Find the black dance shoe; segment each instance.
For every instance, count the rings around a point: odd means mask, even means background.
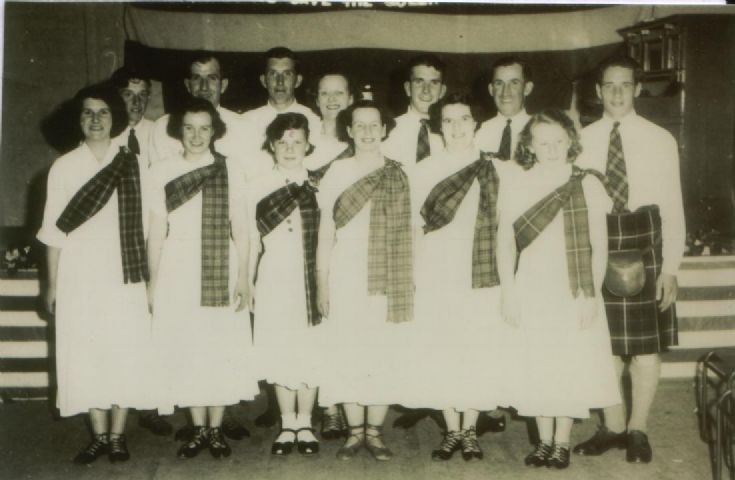
[[[627,442],[626,460],[631,463],[650,463],[652,459],[652,450],[646,434],[638,430],[633,430],[628,433]]]
[[[209,438],[208,428],[201,426],[195,426],[193,429],[193,434],[190,440],[180,447],[177,454],[179,458],[192,458],[197,456],[202,450],[206,449],[209,445],[208,436]]]
[[[484,455],[479,445],[477,434],[475,428],[473,427],[462,431],[462,441],[461,439],[462,456],[465,461],[480,460],[482,459]]]
[[[73,461],[75,464],[86,465],[93,463],[99,457],[109,453],[109,443],[107,434],[99,434],[94,436],[94,438],[90,444],[86,448],[76,455]]]
[[[208,440],[210,453],[214,458],[227,457],[231,456],[231,449],[225,440],[222,434],[222,431],[219,427],[209,428],[209,433]]]
[[[319,442],[315,440],[309,441],[303,441],[299,439],[299,432],[305,431],[309,431],[313,434],[315,434],[314,429],[309,427],[304,427],[296,430],[296,442],[298,451],[303,455],[314,455],[318,453],[320,448]]]
[[[568,467],[570,463],[570,451],[568,447],[563,447],[555,444],[550,455],[547,460],[547,466],[550,468],[560,469],[564,469]]]
[[[285,442],[275,441],[272,446],[271,450],[271,454],[278,456],[284,456],[288,455],[292,452],[294,445],[294,441],[287,441]],[[277,438],[284,432],[288,432],[293,433],[295,439],[296,431],[288,428],[282,428]]]
[[[173,430],[172,425],[163,418],[155,411],[146,411],[139,414],[138,425],[148,430],[155,435],[160,436],[168,436],[172,434]]]
[[[524,462],[526,466],[542,467],[548,465],[548,461],[551,456],[553,448],[552,445],[541,442],[539,442],[536,446],[534,450],[525,457]]]
[[[345,437],[347,433],[347,426],[341,410],[338,409],[338,413],[332,414],[325,413],[322,418],[322,422],[321,437],[326,440],[331,440]]]
[[[128,461],[131,458],[127,447],[125,435],[121,434],[119,435],[109,435],[109,454],[108,458],[111,463]]]
[[[228,414],[225,414],[222,422],[221,429],[225,436],[230,439],[235,440],[241,440],[246,437],[250,437],[250,432],[240,423]]]
[[[610,431],[602,425],[593,436],[588,440],[576,445],[573,449],[574,453],[587,456],[598,456],[613,448],[618,449],[622,449],[627,447],[627,436],[625,432],[619,433],[614,433]]]
[[[451,459],[455,452],[461,449],[463,438],[462,432],[458,431],[449,431],[444,436],[438,449],[432,451],[431,458],[436,461],[446,461]]]
[[[476,429],[478,437],[488,432],[497,433],[505,431],[506,427],[506,419],[504,414],[498,417],[494,417],[486,413],[481,413],[478,419]]]

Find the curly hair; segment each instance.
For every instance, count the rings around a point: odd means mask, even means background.
[[[302,130],[308,143],[306,155],[310,155],[313,151],[314,147],[309,140],[310,133],[308,120],[303,114],[292,112],[278,114],[276,117],[266,128],[266,138],[261,148],[273,155],[275,154],[272,144],[281,139],[286,131],[291,130]]]
[[[366,108],[371,108],[377,110],[379,114],[381,123],[386,127],[386,134],[384,141],[395,126],[395,121],[380,104],[372,100],[361,99],[356,101],[349,107],[340,113],[341,118],[338,118],[337,129],[338,138],[342,141],[347,142],[354,147],[353,141],[346,130],[352,125],[353,114],[357,109]]]
[[[442,116],[443,108],[448,105],[459,104],[468,106],[473,119],[477,122],[476,131],[480,125],[478,121],[479,115],[479,109],[468,93],[463,91],[450,92],[437,102],[433,104],[429,107],[429,125],[431,132],[441,135]]]
[[[567,161],[570,163],[574,161],[582,151],[579,135],[572,120],[562,111],[557,109],[547,109],[531,116],[531,118],[520,133],[515,155],[515,161],[525,170],[529,169],[538,161],[531,148],[532,136],[532,131],[535,126],[542,123],[559,125],[564,129],[570,140],[570,146],[567,155]]]
[[[109,85],[102,84],[98,84],[83,88],[76,94],[73,100],[73,111],[78,122],[81,116],[85,99],[93,99],[100,100],[106,103],[110,110],[112,117],[112,124],[110,132],[110,138],[118,137],[128,126],[128,119],[127,110],[124,102],[116,90]],[[84,140],[83,132],[79,127],[78,132],[79,140]]]
[[[226,126],[216,109],[209,101],[201,98],[189,97],[182,107],[171,113],[167,125],[167,132],[169,136],[178,140],[182,140],[183,134],[183,122],[184,116],[188,113],[209,113],[211,120],[213,132],[210,144],[210,149],[214,152],[214,145],[215,141],[223,137],[227,131]]]

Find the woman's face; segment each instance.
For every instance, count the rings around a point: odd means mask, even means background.
[[[309,146],[308,140],[304,129],[289,129],[284,132],[281,138],[271,143],[276,163],[279,167],[288,169],[291,168],[300,168]]]
[[[94,98],[87,98],[83,100],[80,118],[80,124],[85,140],[91,140],[96,141],[109,139],[113,121],[111,109],[106,102],[102,100]]]
[[[347,79],[341,75],[334,74],[325,76],[319,81],[316,103],[324,120],[334,120],[340,111],[345,110],[353,101],[353,97],[349,92]]]
[[[441,117],[441,130],[445,143],[448,148],[466,148],[472,145],[476,127],[476,123],[473,117],[469,105],[460,103],[446,105],[442,108]]]
[[[566,163],[571,142],[567,133],[563,127],[556,123],[538,123],[532,127],[531,131],[532,137],[530,148],[535,155],[539,163],[543,164]]]
[[[214,130],[212,124],[212,118],[208,112],[188,112],[184,114],[182,121],[182,142],[185,152],[190,155],[200,155],[208,151],[214,134]]]
[[[365,108],[358,108],[353,111],[351,124],[347,129],[349,136],[353,139],[356,152],[366,152],[378,150],[380,149],[381,142],[386,133],[386,127],[381,121],[380,113],[376,108],[369,107]]]

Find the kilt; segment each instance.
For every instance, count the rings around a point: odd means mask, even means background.
[[[643,206],[634,212],[607,215],[607,225],[610,251],[638,249],[642,251],[646,277],[644,287],[638,295],[626,297],[615,296],[604,287],[602,288],[611,340],[613,355],[636,355],[658,353],[678,343],[678,335],[675,305],[663,312],[659,311],[656,299],[656,280],[661,272],[662,258],[661,220],[658,206]]]

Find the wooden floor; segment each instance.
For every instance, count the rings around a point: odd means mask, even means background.
[[[137,426],[137,414],[131,414],[128,423],[128,436],[132,459],[125,464],[110,465],[105,458],[88,467],[74,466],[70,460],[89,439],[82,416],[55,420],[45,400],[0,404],[0,479],[162,479],[271,479],[276,480],[351,479],[492,479],[496,480],[550,478],[561,479],[640,480],[703,480],[711,478],[707,446],[698,439],[693,383],[689,380],[664,380],[659,390],[648,429],[655,457],[650,465],[632,465],[625,462],[623,451],[614,451],[597,458],[573,456],[570,468],[564,471],[533,470],[523,466],[523,458],[529,450],[525,425],[522,421],[511,421],[506,432],[498,434],[486,434],[479,440],[486,456],[482,462],[466,463],[459,457],[447,462],[438,463],[430,461],[430,452],[440,441],[439,430],[431,420],[424,420],[413,429],[405,430],[389,427],[396,415],[392,410],[386,423],[386,440],[397,456],[390,463],[378,464],[363,451],[359,457],[347,463],[334,458],[341,441],[322,442],[322,452],[317,458],[304,458],[294,454],[286,458],[274,458],[268,453],[277,429],[257,429],[251,421],[264,409],[263,399],[236,407],[235,414],[244,421],[252,433],[251,437],[239,442],[230,442],[234,452],[228,459],[215,460],[205,451],[196,459],[180,460],[174,455],[179,445],[171,438],[156,437]],[[595,417],[575,425],[572,435],[574,443],[584,439],[595,430]],[[184,415],[178,413],[170,419],[177,426],[184,425]]]

